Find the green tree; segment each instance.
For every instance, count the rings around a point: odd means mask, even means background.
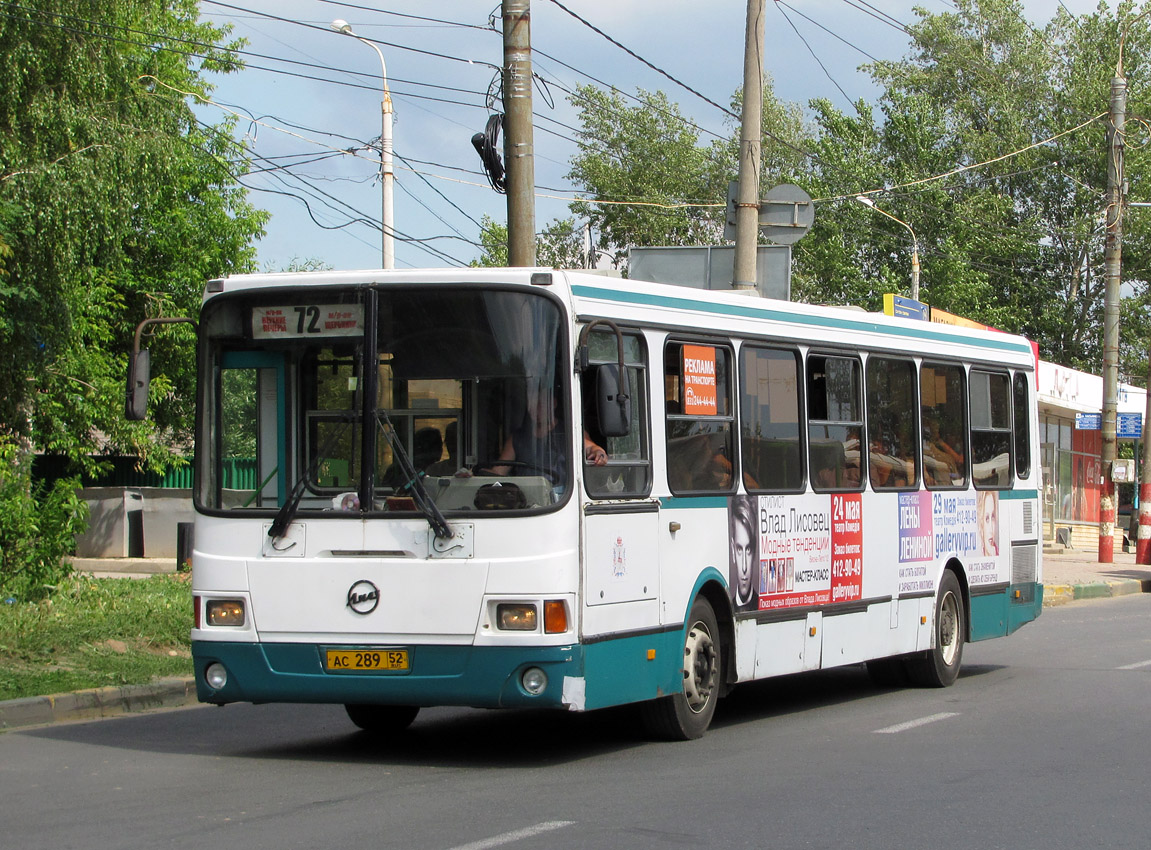
[[[555,219],[537,235],[537,265],[546,267],[567,269],[582,268],[584,264],[584,253],[583,230],[574,218]],[[507,265],[508,234],[506,225],[484,215],[481,219],[482,228],[480,236],[482,255],[469,265],[475,267],[499,267]]]
[[[957,0],[952,11],[934,14],[919,10],[920,22],[911,28],[912,51],[902,62],[873,64],[869,69],[884,89],[875,121],[862,103],[850,117],[821,102],[815,105],[820,133],[814,195],[839,201],[823,204],[813,236],[796,246],[797,274],[809,295],[814,281],[843,280],[849,300],[875,308],[880,291],[907,292],[910,239],[900,226],[850,201],[852,194],[886,185],[895,188],[873,196],[877,205],[914,227],[922,253],[921,300],[1038,340],[1045,358],[1097,371],[1100,364],[1106,171],[1106,120],[1110,78],[1114,74],[1121,31],[1126,31],[1125,71],[1133,108],[1147,97],[1148,22],[1135,20],[1132,3],[1123,3],[1113,16],[1102,3],[1095,14],[1073,17],[1063,9],[1041,30],[1029,25],[1018,0]],[[1130,215],[1125,224],[1124,268],[1137,297],[1145,300],[1149,224]],[[1127,167],[1133,186],[1146,158],[1139,123],[1128,124]],[[866,292],[867,279],[879,282],[876,291]]]
[[[226,124],[212,127],[199,122],[190,107],[195,94],[209,91],[202,73],[237,68],[224,43],[226,30],[199,21],[195,0],[94,0],[78,6],[66,0],[41,0],[0,17],[0,212],[11,250],[0,286],[0,382],[7,388],[0,402],[0,431],[44,451],[66,454],[79,462],[97,450],[128,450],[163,464],[171,446],[187,439],[194,406],[192,358],[189,332],[168,331],[151,342],[156,379],[151,426],[129,426],[122,421],[122,381],[135,323],[149,315],[196,315],[203,280],[252,267],[252,239],[261,233],[264,216],[248,204],[235,172],[243,157]]]
[[[738,128],[732,119],[727,126],[731,135],[701,142],[702,130],[687,119],[665,93],[637,90],[638,105],[628,106],[618,91],[608,92],[589,85],[580,87],[570,99],[580,111],[580,150],[571,160],[570,180],[586,194],[600,203],[576,202],[570,206],[577,217],[589,219],[616,267],[623,265],[630,246],[718,244],[722,237],[727,186],[738,174]],[[805,131],[799,107],[777,101],[769,79],[764,84],[763,186],[791,177],[801,163]],[[738,111],[742,95],[737,92],[733,99],[734,111]]]
[[[80,468],[90,468],[94,452],[133,452],[159,468],[187,450],[194,409],[194,355],[188,330],[168,331],[151,340],[154,379],[151,423],[128,425],[122,415],[126,361],[137,321],[150,316],[196,316],[204,280],[252,267],[254,238],[261,234],[265,215],[250,206],[236,177],[245,153],[233,140],[229,125],[205,126],[191,110],[195,97],[210,90],[203,73],[235,70],[226,29],[200,22],[195,0],[39,0],[9,8],[0,19],[0,246],[0,441],[13,448],[4,452],[3,496],[9,512],[22,491],[25,505],[37,499],[27,472],[31,450],[66,455]],[[5,527],[0,585],[13,575],[8,554],[29,549],[36,536],[56,541],[71,537],[67,503],[62,503],[25,530],[27,547],[17,543],[18,525]]]

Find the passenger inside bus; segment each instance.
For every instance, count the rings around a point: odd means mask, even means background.
[[[417,473],[426,472],[429,466],[439,460],[443,453],[443,438],[438,429],[428,425],[416,431],[413,440],[412,466]],[[393,488],[397,491],[407,490],[411,483],[405,479],[399,463],[392,462],[386,471],[382,480],[383,485]]]
[[[894,488],[905,487],[914,482],[914,462],[901,457],[903,451],[899,446],[894,446],[890,440],[881,436],[873,436],[870,443],[869,460],[869,477],[873,488]]]
[[[929,486],[957,486],[964,484],[964,457],[941,432],[937,418],[924,415],[923,423],[924,479]]]
[[[507,438],[496,463],[488,471],[500,475],[509,474],[514,467],[524,470],[526,474],[545,474],[557,484],[566,478],[566,439],[562,426],[562,418],[558,412],[558,396],[539,392],[527,404],[527,415],[523,423],[512,431]],[[590,465],[603,466],[607,464],[607,452],[593,441],[585,428],[583,432],[583,447],[585,459]]]
[[[436,476],[453,475],[460,469],[458,455],[458,424],[454,419],[446,426],[443,441],[446,445],[448,457],[442,460],[437,460],[426,468],[427,474]]]

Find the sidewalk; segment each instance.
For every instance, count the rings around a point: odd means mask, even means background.
[[[167,679],[148,685],[104,688],[59,695],[0,701],[0,731],[60,722],[89,720],[141,711],[197,704],[194,682],[190,679]],[[1136,565],[1134,553],[1115,552],[1112,564],[1099,564],[1096,551],[1063,549],[1054,551],[1045,550],[1043,557],[1044,606],[1062,605],[1079,600],[1103,598],[1151,591],[1151,567]],[[144,577],[155,573],[176,573],[175,559],[75,559],[73,565],[77,571],[100,577]]]
[[[1042,561],[1044,592],[1044,606],[1060,605],[1077,600],[1111,597],[1142,592],[1151,592],[1151,566],[1136,565],[1134,552],[1124,553],[1119,547],[1113,555],[1113,563],[1103,564],[1098,562],[1096,550],[1066,549],[1059,551],[1045,549]]]

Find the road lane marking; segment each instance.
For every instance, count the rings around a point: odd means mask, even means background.
[[[872,731],[876,734],[893,734],[905,731],[946,719],[952,717],[959,715],[955,712],[943,712]]]
[[[1146,660],[1144,661],[1121,666],[1115,669],[1122,670],[1132,670],[1144,667],[1151,666],[1151,660]]]
[[[532,826],[451,848],[448,850],[486,850],[515,842],[569,826],[574,825],[575,821],[552,821],[538,824]]]

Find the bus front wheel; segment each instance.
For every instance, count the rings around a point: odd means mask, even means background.
[[[356,726],[365,731],[378,734],[399,732],[407,728],[414,720],[419,710],[419,706],[403,706],[360,704],[346,704],[345,709],[350,719]]]
[[[722,664],[722,648],[718,625],[712,606],[704,597],[698,597],[692,605],[685,632],[682,669],[682,689],[678,693],[643,704],[642,714],[645,727],[652,736],[670,740],[687,740],[700,738],[710,725],[719,695]]]
[[[914,683],[930,687],[946,687],[952,685],[956,679],[961,665],[964,637],[965,616],[963,595],[958,579],[953,571],[947,569],[943,574],[936,602],[933,648],[907,660],[907,672]]]

